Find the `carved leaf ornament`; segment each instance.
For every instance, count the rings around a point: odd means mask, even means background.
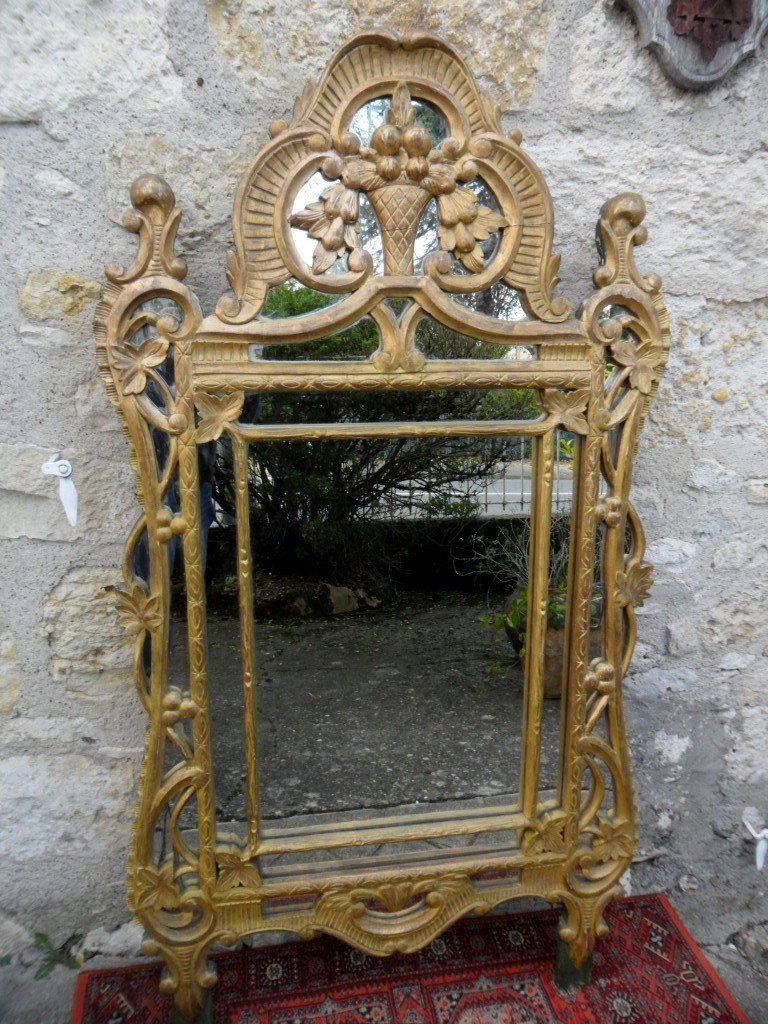
[[[619,605],[636,607],[644,604],[650,593],[653,580],[652,575],[652,566],[646,564],[632,563],[627,570],[618,574],[616,595]]]
[[[658,346],[650,341],[643,341],[637,344],[627,341],[616,342],[611,347],[611,352],[614,359],[617,363],[629,368],[628,380],[631,387],[635,388],[645,395],[649,395],[657,375],[657,371],[661,353]]]
[[[568,431],[577,434],[586,434],[588,427],[587,419],[585,415],[589,397],[589,392],[580,390],[571,392],[548,390],[543,393],[542,401],[545,411]]]
[[[169,344],[167,339],[157,338],[144,341],[139,346],[135,347],[128,345],[115,348],[114,358],[115,364],[119,372],[119,378],[122,389],[125,394],[139,394],[144,391],[147,381],[147,371],[162,364],[167,356]]]
[[[224,431],[226,425],[236,420],[242,411],[244,400],[244,395],[241,391],[228,395],[201,394],[196,402],[200,417],[197,430],[197,439],[199,444],[208,443],[218,439]]]
[[[598,818],[597,835],[592,844],[592,849],[600,861],[605,862],[620,860],[632,855],[633,849],[633,842],[628,821],[621,819],[611,820],[604,818]]]
[[[140,585],[134,584],[130,591],[118,591],[116,595],[119,616],[121,623],[128,632],[136,635],[146,630],[150,632],[158,628],[161,622],[161,610],[159,597],[148,597],[144,589]]]

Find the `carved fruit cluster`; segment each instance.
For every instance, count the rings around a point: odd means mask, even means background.
[[[484,258],[480,243],[509,224],[506,218],[481,205],[473,191],[457,185],[475,180],[479,172],[477,161],[467,154],[467,146],[455,137],[447,137],[434,150],[429,132],[414,123],[414,110],[406,83],[399,83],[394,90],[385,123],[374,130],[370,147],[362,148],[358,137],[349,131],[341,135],[337,150],[326,156],[320,167],[322,174],[330,180],[340,179],[340,183],[324,191],[319,199],[291,217],[291,225],[306,231],[318,244],[313,255],[313,273],[323,273],[349,250],[349,268],[354,271],[364,269],[365,257],[358,243],[359,194],[375,192],[392,185],[420,188],[437,201],[439,223],[438,236],[440,249],[452,253],[472,273],[483,270]],[[474,144],[476,153],[490,156],[491,146],[489,140],[479,139]]]

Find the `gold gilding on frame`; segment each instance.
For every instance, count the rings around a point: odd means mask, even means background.
[[[273,122],[271,137],[242,178],[233,207],[234,250],[226,261],[231,291],[205,319],[173,248],[180,215],[168,184],[151,174],[134,181],[125,226],[140,237],[137,257],[129,269],[109,267],[95,326],[100,369],[129,439],[142,511],[126,545],[119,612],[135,643],[135,683],[149,722],[127,882],[131,911],[150,936],[145,949],[163,955],[169,971],[162,984],[186,1019],[194,1019],[215,979],[206,951],[259,931],[328,932],[373,955],[421,948],[459,917],[519,896],[538,896],[564,907],[560,931],[576,968],[586,960],[603,926],[601,914],[633,856],[637,836],[620,686],[635,644],[635,606],[644,601],[650,584],[642,528],[629,500],[631,465],[639,431],[667,358],[669,331],[658,278],[639,275],[633,250],[647,238],[641,197],[625,193],[603,205],[598,225],[602,263],[593,276],[596,289],[575,318],[565,300],[553,297],[558,260],[552,253],[553,215],[547,187],[514,132],[504,136],[496,112],[454,49],[432,35],[362,34],[337,52],[317,85],[310,84],[296,104],[292,123]],[[256,439],[467,435],[485,432],[532,435],[534,447],[532,553],[519,805],[465,816],[442,813],[341,824],[331,833],[262,831],[259,824],[251,551],[247,525],[247,443]],[[206,612],[202,564],[197,446],[227,434],[234,451],[249,827],[242,844],[217,832],[213,798],[206,658]],[[258,426],[239,423],[244,391],[369,391],[389,389],[534,388],[540,394],[541,417],[525,424],[453,422]],[[578,437],[560,774],[556,798],[540,800],[539,782],[547,571],[555,432],[560,426]],[[326,363],[254,358],[254,346],[307,342],[340,331],[366,315],[375,318],[380,348],[369,360]],[[184,549],[190,678],[185,691],[167,686],[170,582],[167,544],[178,536]],[[424,315],[482,343],[528,346],[530,359],[424,359],[413,342],[417,324]],[[267,856],[367,845],[392,846],[387,869],[335,866],[322,875],[299,871],[265,878],[259,863]],[[509,840],[492,854],[457,849],[456,857],[397,864],[396,847],[408,839],[506,832]],[[290,279],[341,299],[298,319],[259,318],[268,290]],[[513,321],[490,318],[453,298],[499,284],[516,290],[527,317]],[[356,110],[377,98],[388,98],[386,121],[366,147],[349,129]],[[599,555],[605,603],[601,654],[591,661],[588,650],[595,555]],[[370,203],[379,225],[384,268],[375,274],[372,257],[360,244],[358,216],[362,199]],[[437,205],[436,247],[414,274],[414,241],[427,203]],[[437,143],[413,122],[413,100],[429,105],[443,117],[450,135]],[[318,201],[294,211],[300,187],[318,170],[328,182]],[[148,580],[137,579],[133,560],[139,540],[148,547]],[[481,180],[499,202],[495,213],[467,185]],[[308,260],[296,246],[293,230],[305,231],[316,243]],[[181,508],[170,510],[165,493],[177,478]],[[412,304],[399,319],[384,300],[396,297]],[[196,819],[195,838],[179,826],[182,810]],[[159,860],[154,833],[164,822],[168,840]],[[480,244],[494,232],[500,240],[487,258]],[[157,433],[167,438],[163,464],[154,446]]]

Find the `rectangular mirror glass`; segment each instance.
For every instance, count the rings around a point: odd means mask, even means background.
[[[208,669],[217,815],[221,828],[243,837],[250,831],[280,835],[376,820],[412,822],[437,813],[456,818],[519,808],[525,704],[526,605],[532,542],[532,492],[541,443],[533,426],[541,412],[534,393],[523,390],[405,395],[250,395],[241,419],[260,424],[336,425],[353,434],[304,440],[218,440],[201,457],[201,478],[210,485],[207,539]],[[551,543],[542,556],[548,563],[550,606],[564,600],[575,451],[571,437],[552,433]],[[557,782],[561,700],[555,692],[542,703],[541,799],[553,797]],[[437,410],[448,408],[478,424],[476,433],[436,436]],[[353,436],[364,414],[374,411],[383,437]],[[562,672],[562,646],[554,653],[551,629],[546,638],[546,672]],[[413,416],[404,437],[395,435],[405,411]],[[251,549],[252,573],[245,575],[244,543]]]

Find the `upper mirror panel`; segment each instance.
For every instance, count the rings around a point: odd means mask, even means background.
[[[381,97],[367,103],[356,112],[349,125],[349,131],[356,135],[362,146],[372,146],[375,133],[387,123],[387,115],[391,102],[391,97]],[[447,122],[441,113],[432,105],[417,99],[411,99],[411,106],[413,113],[413,125],[427,132],[434,149],[449,135]]]
[[[289,216],[296,250],[313,274],[382,272],[387,275],[409,275],[426,272],[422,261],[431,250],[441,250],[440,272],[445,273],[454,261],[465,274],[480,274],[498,252],[502,230],[510,225],[490,187],[480,179],[479,165],[463,140],[449,135],[447,122],[433,106],[412,98],[406,83],[399,83],[390,96],[370,101],[358,110],[332,151],[318,157],[319,169],[300,188]]]

